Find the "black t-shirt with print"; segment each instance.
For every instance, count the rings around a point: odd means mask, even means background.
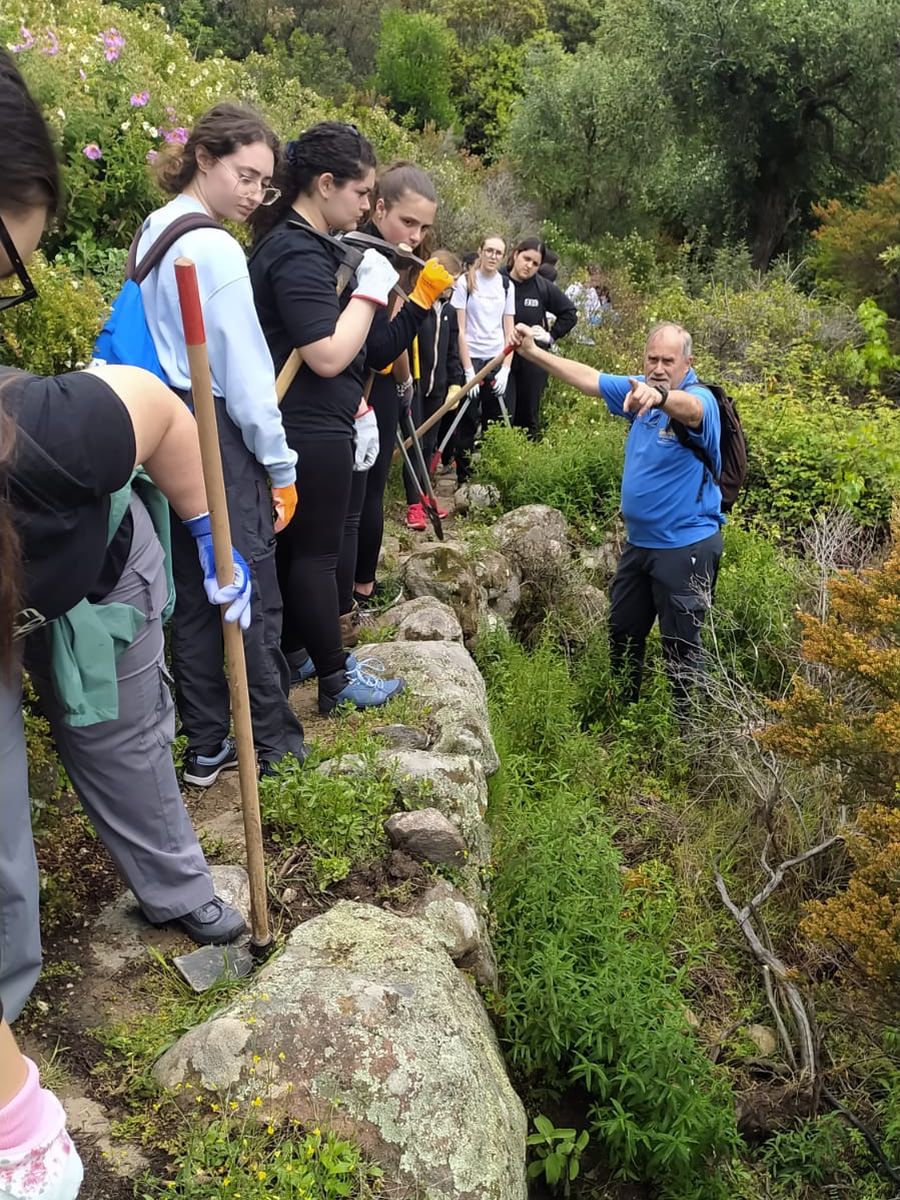
[[[292,350],[333,335],[338,319],[351,298],[356,282],[353,276],[339,299],[336,294],[336,274],[341,262],[340,252],[303,227],[307,223],[295,213],[287,223],[277,226],[250,255],[249,270],[258,316],[278,374]],[[349,366],[334,378],[320,377],[304,362],[282,401],[282,420],[288,439],[341,440],[351,437],[365,381],[365,349],[361,349]]]
[[[124,521],[108,550],[109,496],[127,483],[134,468],[136,447],[133,427],[126,407],[105,381],[88,371],[43,378],[16,371],[0,371],[0,402],[17,426],[17,445],[6,489],[22,545],[24,565],[24,607],[36,609],[48,621],[60,616],[86,597],[97,601],[115,585],[130,551],[131,520]]]

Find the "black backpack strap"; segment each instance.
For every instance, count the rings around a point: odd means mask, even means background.
[[[207,228],[224,229],[220,222],[205,214],[197,213],[188,213],[172,221],[156,238],[151,247],[139,262],[136,261],[137,247],[143,227],[138,231],[132,243],[126,268],[126,277],[140,285],[156,267],[178,239],[187,233],[199,229]]]

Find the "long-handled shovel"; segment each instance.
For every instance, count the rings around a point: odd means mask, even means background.
[[[508,355],[514,352],[514,345],[510,344],[488,362],[458,391],[442,405],[417,428],[416,435],[420,438],[436,424],[442,420],[445,414],[453,409],[457,410],[454,420],[439,448],[441,454],[449,442],[471,399],[471,394],[491,372],[497,369]],[[409,448],[413,442],[410,436],[404,442],[404,448]],[[399,448],[394,454],[394,459],[399,458]]]
[[[239,948],[208,946],[175,959],[176,967],[195,990],[204,991],[226,973],[244,975],[253,967],[253,957],[263,958],[273,942],[268,921],[265,871],[256,766],[243,638],[239,623],[224,622],[223,631],[236,744],[250,890],[251,941],[250,954]],[[233,581],[232,544],[204,325],[195,265],[187,258],[178,258],[174,264],[189,364],[194,410],[198,427],[203,473],[210,516],[217,576],[221,587]]]

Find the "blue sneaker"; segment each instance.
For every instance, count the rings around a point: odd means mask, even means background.
[[[324,715],[332,714],[339,705],[347,703],[358,709],[381,706],[404,691],[405,683],[403,679],[384,680],[364,669],[371,664],[371,660],[361,663],[349,654],[345,669],[319,680],[319,712]]]

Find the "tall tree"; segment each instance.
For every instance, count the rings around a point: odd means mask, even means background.
[[[434,14],[406,12],[399,9],[386,9],[382,13],[376,56],[376,88],[388,98],[392,110],[419,129],[430,121],[440,128],[447,128],[456,122],[456,114],[449,95],[458,51],[456,39],[444,20]]]
[[[715,236],[747,239],[756,266],[765,267],[775,254],[791,247],[812,224],[812,203],[822,196],[841,197],[885,176],[900,147],[900,0],[633,0],[608,0],[594,43],[571,54],[531,58],[521,100],[512,124],[510,146],[533,193],[558,210],[570,208],[570,223],[582,236],[651,214],[678,235],[705,227]]]

